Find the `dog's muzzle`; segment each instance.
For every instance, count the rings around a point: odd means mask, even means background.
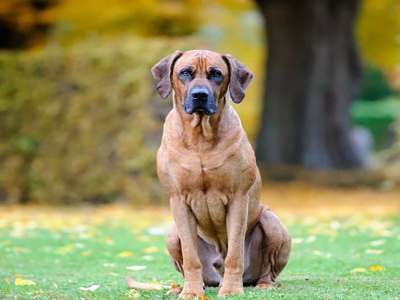
[[[204,113],[208,115],[212,115],[216,113],[217,109],[217,106],[215,102],[214,98],[212,94],[208,89],[204,88],[193,88],[188,94],[184,106],[185,113],[192,114],[195,112],[199,112]]]

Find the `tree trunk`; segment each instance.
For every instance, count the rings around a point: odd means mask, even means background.
[[[352,169],[362,167],[363,162],[358,153],[351,137],[350,103],[358,94],[361,78],[361,70],[353,33],[353,27],[359,4],[359,0],[258,0],[259,7],[266,20],[268,51],[266,89],[261,126],[257,141],[256,152],[259,162],[270,164],[296,165],[309,169]]]

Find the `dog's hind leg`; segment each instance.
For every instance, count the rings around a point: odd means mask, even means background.
[[[258,226],[260,226],[263,232],[263,236],[261,248],[262,256],[262,264],[260,277],[256,284],[256,288],[261,289],[271,289],[275,283],[278,276],[287,264],[291,249],[291,239],[286,229],[277,216],[269,210],[265,210],[261,215]]]

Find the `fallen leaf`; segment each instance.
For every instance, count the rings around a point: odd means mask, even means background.
[[[142,252],[147,254],[159,252],[161,250],[157,247],[150,247],[142,249]]]
[[[17,274],[19,273],[11,275],[15,278],[19,277],[23,277],[25,275],[21,274]]]
[[[125,292],[125,296],[127,296],[129,298],[137,298],[141,297],[140,293],[139,293],[134,289],[129,290],[126,294]]]
[[[93,291],[91,292],[95,291],[100,288],[101,285],[97,284],[98,285],[93,285],[87,288],[85,287],[79,287],[80,290],[85,291]]]
[[[303,243],[303,238],[292,238],[292,243],[294,244],[298,244]]]
[[[148,242],[153,240],[152,237],[148,236],[143,236],[144,235],[140,236],[136,236],[135,239],[137,241],[144,242]]]
[[[315,241],[316,240],[316,236],[314,235],[310,235],[312,236],[309,236],[306,240],[307,243],[311,243]]]
[[[61,255],[65,255],[67,252],[71,251],[76,247],[72,244],[69,244],[69,245],[62,247],[56,251],[55,250],[55,254]]]
[[[370,254],[372,254],[379,255],[383,253],[383,250],[373,249],[367,249],[366,248],[365,253]]]
[[[352,273],[364,272],[368,271],[364,268],[355,268],[350,271]]]
[[[209,298],[207,297],[198,297],[194,299],[203,300],[209,300]]]
[[[114,242],[111,237],[107,236],[105,237],[104,238],[104,242],[110,245],[114,244]]]
[[[336,221],[332,221],[330,225],[330,227],[334,230],[338,230],[341,226],[340,222],[335,220]]]
[[[125,268],[129,270],[136,271],[143,270],[147,268],[147,266],[129,266]]]
[[[106,267],[114,267],[117,265],[114,263],[103,263],[103,266]]]
[[[312,254],[313,253],[315,255],[320,255],[323,253],[319,250],[313,250]]]
[[[10,284],[10,282],[8,278],[4,278],[4,280],[6,284]]]
[[[157,290],[165,288],[164,286],[158,283],[142,283],[138,282],[133,279],[129,277],[126,277],[125,280],[126,284],[131,288],[141,290]]]
[[[152,228],[148,228],[147,230],[150,235],[165,235],[167,231],[167,228],[161,227],[150,227]]]
[[[36,290],[32,293],[35,295],[38,295],[43,293],[43,291],[41,290]]]
[[[134,256],[134,253],[126,251],[124,252],[122,252],[118,254],[119,257],[124,258],[130,257]]]
[[[371,242],[370,244],[373,246],[380,246],[384,244],[385,244],[386,241],[382,239],[380,240],[376,240]]]
[[[85,251],[81,253],[81,256],[86,256],[90,255],[92,251]]]
[[[383,271],[386,269],[380,265],[374,265],[370,267],[369,270],[372,271]]]
[[[34,281],[26,279],[18,278],[16,278],[15,281],[15,285],[18,286],[23,286],[36,285],[36,283]]]
[[[14,252],[19,252],[28,253],[29,251],[30,250],[24,247],[20,247],[16,246],[12,248]]]
[[[74,244],[74,247],[77,249],[81,249],[85,247],[85,245],[81,243],[78,243]]]
[[[151,261],[154,260],[154,257],[147,255],[146,256],[142,256],[142,259],[147,261]]]

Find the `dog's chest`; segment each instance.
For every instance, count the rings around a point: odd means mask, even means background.
[[[223,246],[226,242],[227,238],[227,232],[225,223],[226,217],[226,208],[229,201],[229,196],[223,192],[218,190],[211,189],[204,192],[199,190],[191,192],[186,199],[192,210],[197,220],[199,232],[198,234],[210,242]]]

